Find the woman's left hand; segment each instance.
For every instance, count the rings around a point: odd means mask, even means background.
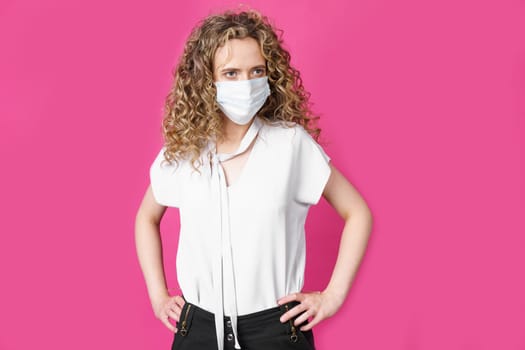
[[[310,318],[312,318],[308,324],[300,328],[301,331],[308,331],[323,320],[335,314],[342,304],[344,299],[326,290],[322,292],[299,292],[288,295],[278,300],[278,304],[281,305],[293,301],[299,301],[300,303],[281,316],[280,321],[283,323],[300,314],[295,320],[294,325],[297,326]]]

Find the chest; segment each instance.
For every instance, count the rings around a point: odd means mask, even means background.
[[[245,151],[232,158],[220,162],[227,189],[228,200],[233,207],[238,203],[242,210],[255,210],[259,212],[264,212],[265,208],[274,208],[285,205],[291,189],[295,186],[293,153],[289,144],[279,144],[265,138],[256,138],[255,142],[248,147]],[[207,205],[213,205],[216,194],[217,179],[213,170],[209,167],[200,173],[190,171],[188,177],[183,179],[183,185],[184,207],[186,211],[194,210],[201,212],[214,209]],[[225,154],[228,150],[222,150]]]
[[[239,178],[244,171],[251,156],[252,151],[257,140],[254,140],[250,146],[246,150],[246,151],[232,158],[227,160],[220,163],[224,172],[227,186],[229,187],[236,183]],[[217,148],[219,152],[222,152],[223,147],[219,144]]]

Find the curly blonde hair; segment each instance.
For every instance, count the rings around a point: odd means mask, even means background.
[[[223,122],[220,109],[216,101],[216,92],[213,75],[213,61],[216,50],[229,40],[250,37],[256,39],[260,46],[262,54],[266,61],[266,68],[271,94],[257,115],[266,123],[281,121],[301,124],[317,141],[321,130],[316,124],[318,117],[311,112],[309,99],[310,94],[304,90],[299,71],[290,65],[290,54],[282,45],[282,31],[275,28],[270,24],[267,17],[254,10],[248,10],[237,12],[229,10],[221,14],[209,16],[200,22],[192,31],[185,45],[183,53],[174,72],[174,83],[166,99],[162,128],[165,145],[164,157],[169,162],[190,158],[194,169],[202,165],[200,157],[209,140],[220,140],[223,136]]]

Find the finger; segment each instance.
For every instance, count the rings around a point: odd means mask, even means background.
[[[173,326],[169,320],[169,318],[167,317],[161,320],[164,325],[171,331],[174,333],[176,333],[176,327]]]
[[[306,306],[302,303],[295,306],[291,309],[285,313],[280,317],[280,321],[283,323],[294,317],[302,312],[306,310]]]
[[[173,307],[172,309],[168,309],[167,312],[167,314],[169,318],[173,319],[178,322],[180,318],[181,309],[177,307]]]
[[[185,303],[185,300],[179,295],[178,295],[174,297],[175,303],[181,307],[181,309],[184,305]]]
[[[277,303],[280,305],[282,305],[292,301],[300,301],[301,296],[302,298],[302,293],[292,293],[294,294],[290,294],[278,300]]]
[[[298,326],[308,320],[309,317],[313,315],[311,315],[309,314],[309,310],[305,310],[300,316],[295,319],[294,324],[296,326]]]
[[[178,314],[180,314],[182,312],[182,308],[184,307],[177,305],[179,304],[171,304],[173,305],[169,305],[169,307],[167,309],[171,310],[177,313]]]
[[[310,330],[317,324],[322,320],[322,316],[319,313],[315,315],[315,316],[308,324],[300,328],[301,331],[306,331]]]
[[[180,301],[177,297],[179,296],[174,296],[169,299],[165,306],[165,313],[170,317],[178,321],[183,306],[179,305],[178,301]],[[184,299],[180,298],[184,303]]]

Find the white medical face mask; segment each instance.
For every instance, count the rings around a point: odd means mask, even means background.
[[[264,104],[267,98],[270,94],[270,89],[267,76],[260,78],[236,81],[221,81],[215,82],[217,92],[216,99],[220,108],[227,117],[237,124],[244,125],[248,123]]]

